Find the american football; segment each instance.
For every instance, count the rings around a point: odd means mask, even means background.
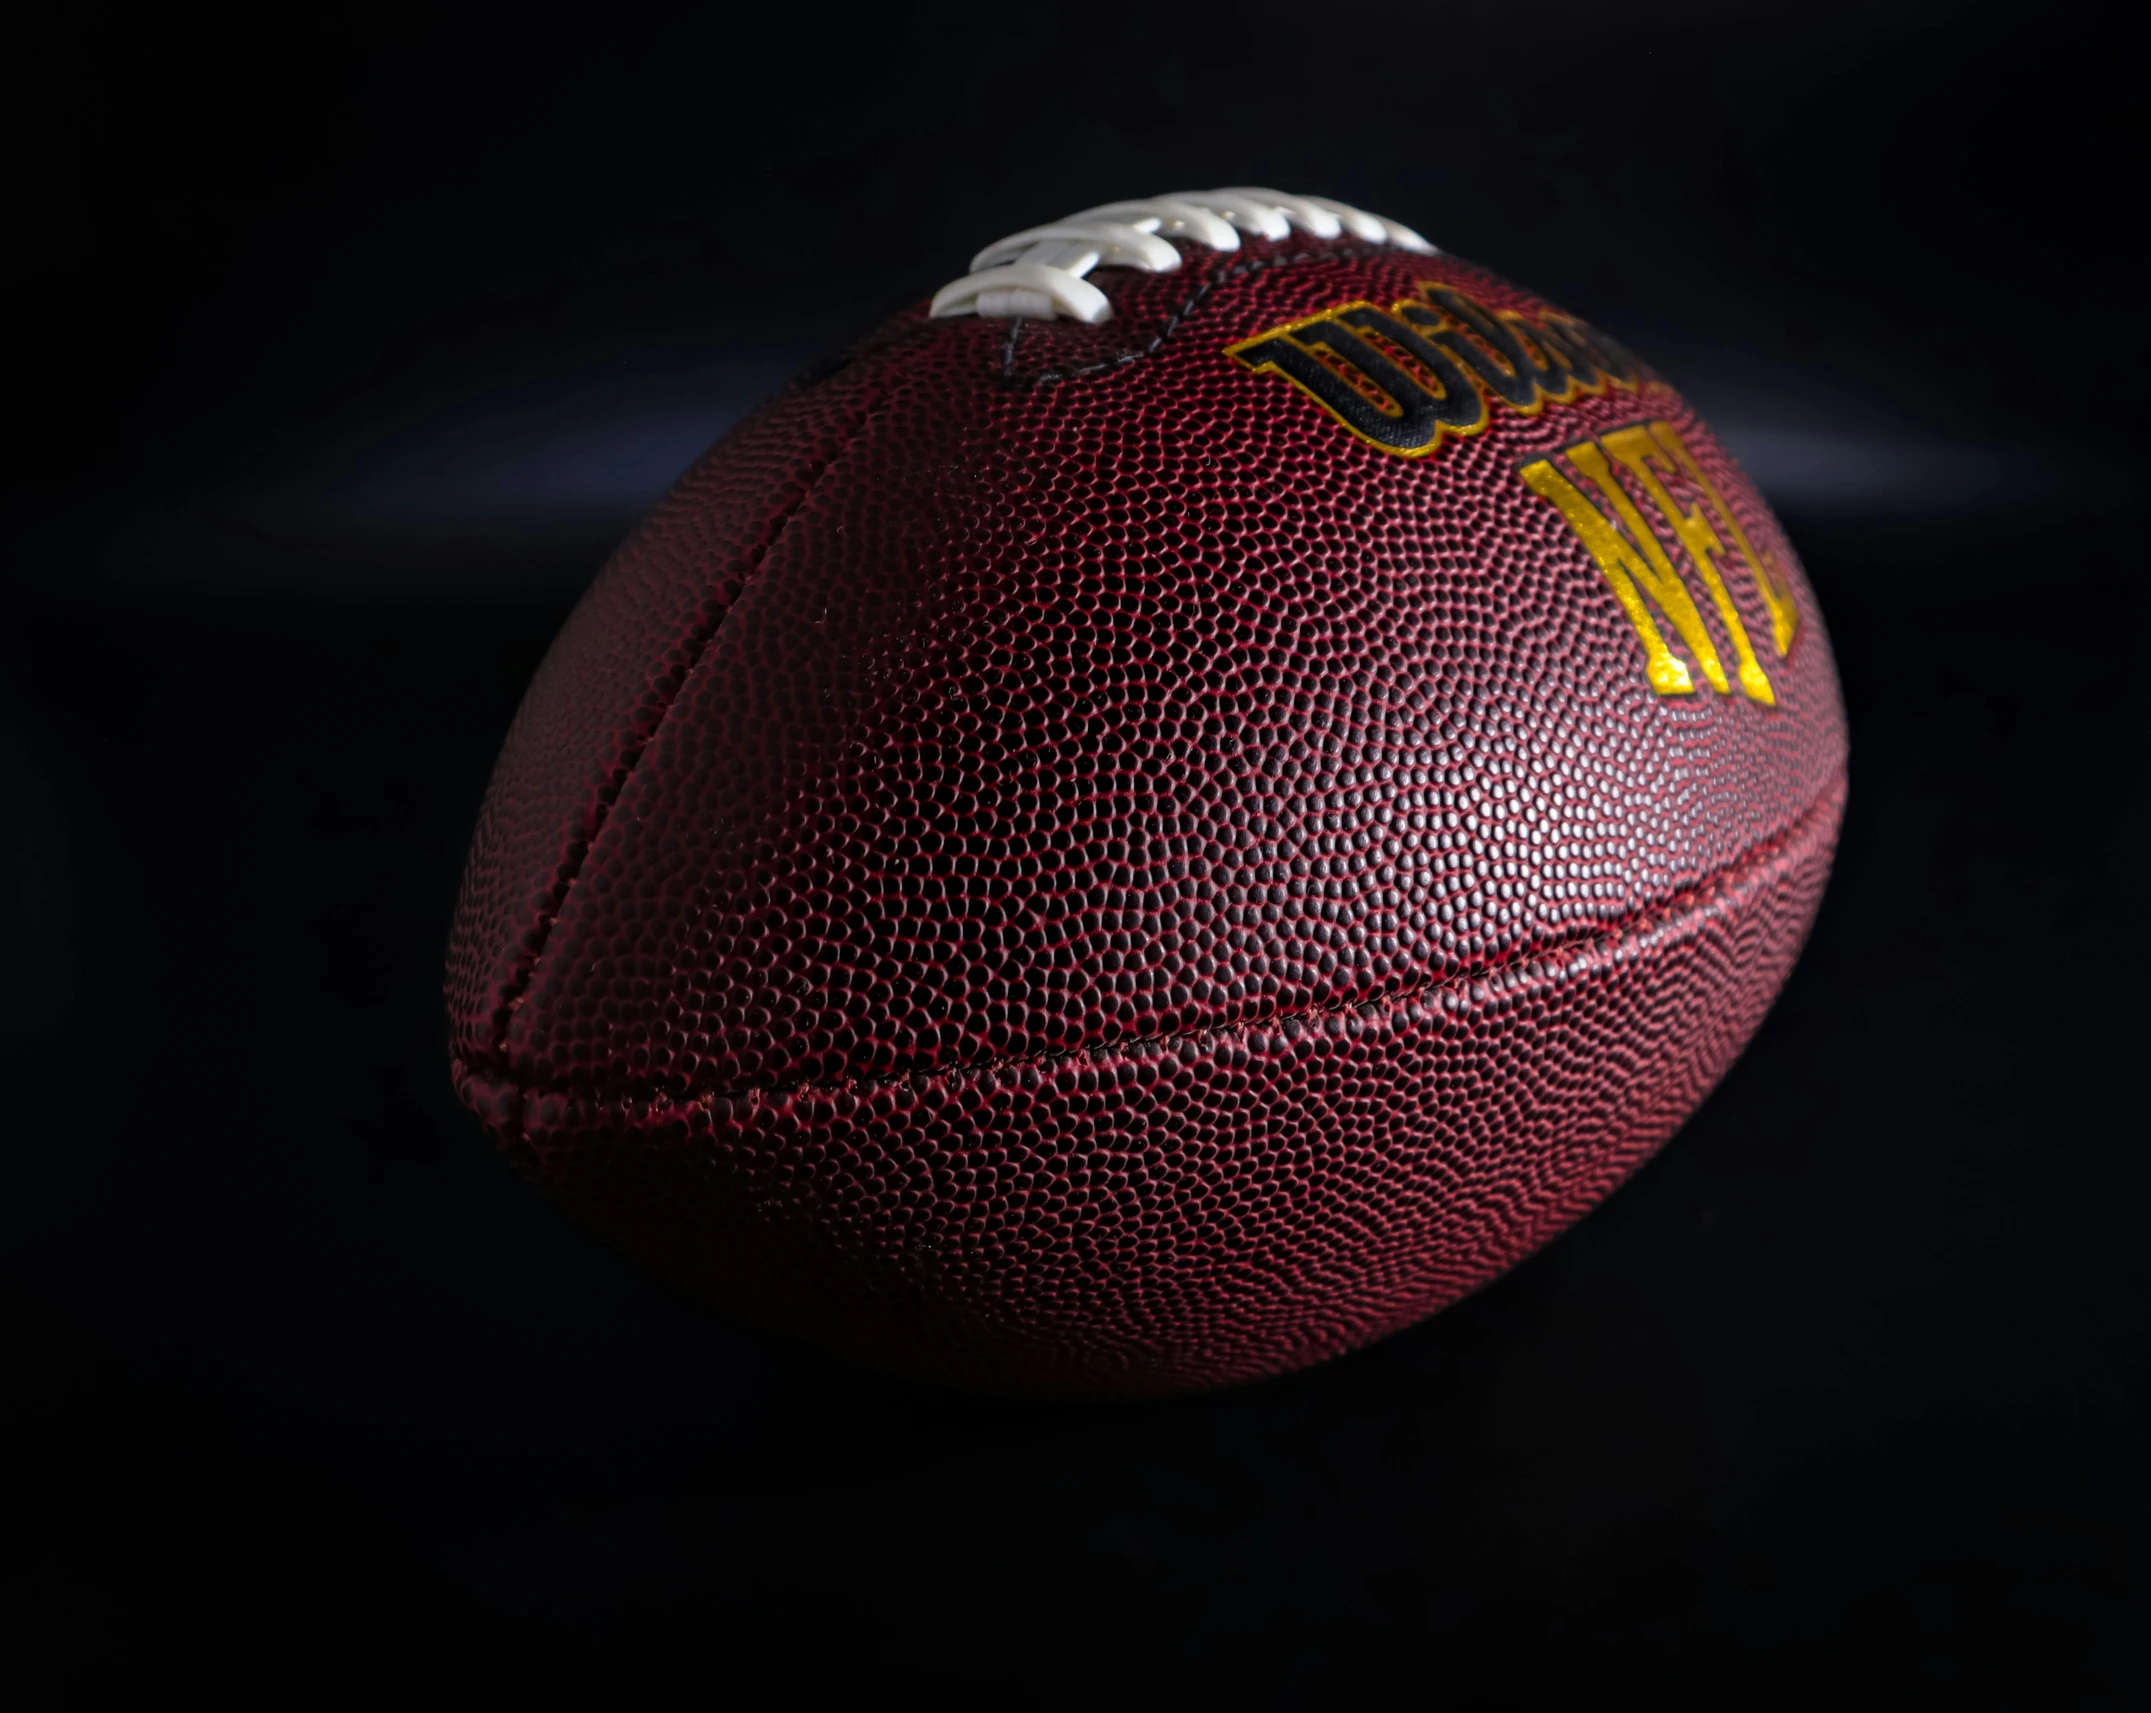
[[[1061,1397],[1161,1394],[1250,1380],[1337,1355],[1422,1319],[1509,1269],[1600,1202],[1685,1121],[1747,1043],[1797,958],[1825,885],[1846,794],[1846,727],[1824,622],[1791,545],[1752,485],[1684,400],[1616,339],[1391,221],[1324,198],[1235,188],[1114,203],[1019,232],[751,415],[697,462],[606,565],[546,657],[510,730],[476,828],[448,956],[453,1072],[461,1099],[558,1200],[696,1302],[866,1364],[979,1390]]]

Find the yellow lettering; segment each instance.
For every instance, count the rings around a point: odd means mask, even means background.
[[[1711,483],[1669,422],[1657,421],[1649,425],[1654,438],[1694,484],[1728,532],[1753,572],[1759,593],[1771,613],[1776,653],[1782,658],[1789,650],[1797,625],[1797,610],[1789,584],[1774,558],[1756,551],[1734,513]]]
[[[1731,685],[1715,646],[1688,589],[1654,532],[1641,516],[1596,441],[1583,441],[1567,449],[1568,458],[1603,494],[1622,530],[1607,524],[1607,535],[1627,551],[1622,570],[1652,599],[1688,647],[1708,684],[1721,693],[1729,693]]]
[[[1698,506],[1683,512],[1651,466],[1654,459],[1671,472],[1680,467],[1655,432],[1660,429],[1677,443],[1670,425],[1659,423],[1617,430],[1603,436],[1603,447],[1626,468],[1662,513],[1702,575],[1739,660],[1738,677],[1744,693],[1757,702],[1774,706],[1774,692],[1755,655],[1747,633],[1712,556],[1723,551],[1722,543]]]
[[[1546,459],[1523,466],[1519,476],[1530,489],[1553,504],[1592,554],[1645,650],[1647,680],[1659,695],[1691,694],[1693,685],[1687,666],[1670,652],[1637,590],[1638,581],[1652,590],[1662,609],[1668,607],[1659,577],[1604,515]],[[1670,579],[1679,593],[1674,597],[1693,612],[1693,605],[1676,579]],[[1712,665],[1717,664],[1705,638],[1705,650]]]

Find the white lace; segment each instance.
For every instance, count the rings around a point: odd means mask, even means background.
[[[1161,274],[1181,267],[1182,257],[1167,235],[1223,252],[1238,250],[1242,231],[1274,242],[1296,228],[1322,241],[1344,236],[1428,255],[1440,252],[1412,229],[1326,198],[1292,196],[1263,188],[1237,187],[1102,205],[1051,224],[1015,233],[982,250],[970,263],[972,271],[936,293],[929,313],[937,318],[974,314],[987,318],[1072,319],[1092,325],[1109,319],[1113,311],[1107,296],[1083,277],[1102,264]]]

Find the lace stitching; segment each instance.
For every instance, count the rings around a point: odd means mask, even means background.
[[[1240,249],[1243,233],[1275,243],[1296,229],[1324,242],[1344,237],[1432,256],[1440,251],[1410,228],[1327,198],[1295,196],[1256,187],[1233,187],[1100,205],[1051,224],[1022,230],[984,248],[972,259],[970,272],[937,292],[929,312],[935,319],[971,315],[994,319],[1072,319],[1090,326],[1111,319],[1112,303],[1086,276],[1102,265],[1153,273],[1175,272],[1184,259],[1171,238],[1226,253]]]

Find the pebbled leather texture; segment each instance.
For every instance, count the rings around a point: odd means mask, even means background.
[[[1435,279],[1500,310],[1547,306],[1466,263],[1296,236],[1152,276],[1101,270],[1116,316],[1101,327],[897,316],[831,375],[776,398],[697,463],[609,564],[555,643],[516,719],[482,811],[451,946],[448,991],[458,1092],[560,1199],[701,1302],[872,1363],[987,1389],[1057,1395],[1146,1394],[1238,1381],[1318,1360],[1416,1320],[1498,1274],[1590,1208],[1675,1130],[1743,1047],[1795,960],[1825,883],[1845,792],[1846,733],[1822,617],[1776,522],[1711,434],[1663,384],[1511,412],[1417,460],[1367,446],[1280,375],[1249,373],[1224,347],[1344,303],[1388,303]],[[1800,625],[1784,658],[1750,576],[1725,577],[1778,698],[1653,693],[1634,631],[1585,545],[1516,471],[1591,434],[1667,419],[1792,587]]]

